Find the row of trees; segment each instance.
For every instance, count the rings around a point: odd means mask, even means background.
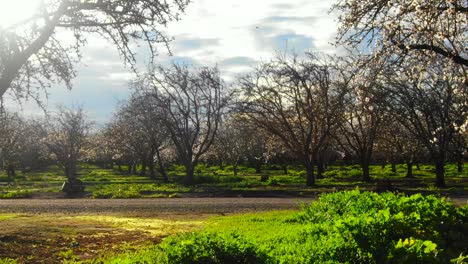
[[[219,76],[218,70],[213,68],[203,68],[193,72],[186,66],[175,65],[169,69],[159,69],[160,77],[151,74],[134,82],[134,92],[130,100],[124,104],[105,130],[106,138],[110,140],[117,151],[117,162],[127,164],[131,160],[130,168],[141,162],[145,168],[148,164],[151,177],[156,178],[155,162],[159,163],[159,172],[166,181],[165,160],[172,160],[171,156],[176,156],[178,161],[186,167],[187,181],[190,185],[194,180],[194,170],[203,155],[209,150],[213,143],[220,124],[223,111],[226,107],[228,98],[225,93],[224,84]]]
[[[62,167],[70,183],[74,183],[78,181],[76,172],[78,163],[82,158],[90,155],[84,155],[89,149],[88,142],[92,124],[87,120],[83,110],[81,108],[75,109],[60,108],[58,112],[54,115],[45,120],[35,120],[22,118],[16,114],[8,113],[2,108],[0,112],[0,122],[1,126],[0,141],[2,147],[0,150],[0,163],[6,170],[11,181],[16,174],[16,168],[20,168],[25,171],[29,170],[42,169],[54,162]]]
[[[234,88],[227,88],[216,68],[193,69],[183,65],[174,65],[170,68],[159,68],[133,82],[133,94],[118,110],[111,122],[101,131],[89,135],[90,123],[86,120],[82,109],[74,110],[63,109],[44,126],[32,121],[27,125],[14,115],[3,113],[4,129],[19,126],[1,135],[10,135],[2,145],[2,156],[5,161],[17,161],[21,150],[42,149],[34,145],[40,142],[64,169],[70,181],[76,181],[76,165],[80,158],[110,164],[125,165],[135,173],[137,165],[142,165],[144,175],[148,167],[150,178],[168,180],[166,168],[175,161],[185,166],[188,184],[194,184],[194,168],[202,159],[233,165],[235,174],[239,163],[247,161],[259,170],[266,160],[285,165],[292,162],[303,165],[307,173],[307,186],[315,185],[315,179],[321,177],[326,163],[338,159],[352,159],[361,166],[364,181],[370,181],[369,166],[372,162],[405,162],[408,166],[408,177],[412,177],[413,162],[431,160],[436,167],[437,185],[445,186],[444,166],[448,159],[458,162],[461,171],[467,148],[468,89],[457,75],[457,66],[450,63],[434,65],[415,80],[409,66],[389,64],[364,73],[357,67],[365,57],[338,58],[309,53],[301,57],[278,56],[270,62],[264,63],[251,73],[240,78]],[[29,146],[18,147],[28,141],[19,140],[23,134],[31,139],[30,129],[40,131],[39,139]]]
[[[338,44],[369,54],[337,58],[308,54],[302,57],[279,57],[261,65],[249,75],[239,78],[233,89],[226,89],[216,69],[205,68],[194,71],[185,66],[175,65],[171,68],[154,70],[134,82],[134,93],[102,134],[95,135],[95,156],[107,156],[120,163],[144,164],[155,178],[157,170],[165,176],[165,163],[175,159],[186,167],[188,184],[193,182],[193,169],[202,158],[212,156],[237,164],[243,155],[235,149],[258,148],[269,155],[253,155],[259,164],[266,157],[275,156],[280,160],[291,158],[303,164],[307,171],[307,185],[314,185],[315,171],[322,174],[324,161],[337,154],[355,159],[363,168],[363,180],[369,180],[368,166],[378,151],[391,159],[402,158],[410,165],[418,157],[425,155],[436,165],[437,185],[445,186],[444,165],[448,158],[461,162],[466,151],[467,112],[466,37],[466,1],[367,1],[352,0],[337,2],[333,9],[339,12]],[[154,59],[154,45],[159,42],[167,43],[169,39],[157,34],[157,26],[177,18],[176,11],[184,9],[188,1],[172,1],[172,5],[153,1],[58,1],[43,1],[41,15],[0,31],[0,97],[9,89],[18,94],[30,94],[31,88],[48,86],[43,80],[61,80],[68,84],[73,76],[73,57],[67,56],[70,49],[78,54],[87,32],[96,33],[106,36],[116,45],[124,59],[131,65],[135,63],[129,40],[144,40],[148,43]],[[72,29],[78,44],[65,49],[54,36],[59,28]],[[2,158],[13,157],[7,145],[16,142],[6,131],[2,136]],[[59,130],[46,131],[47,137],[75,126],[57,121]],[[37,20],[43,20],[43,29],[37,31]],[[9,114],[1,122],[15,123]],[[230,142],[238,134],[242,140]],[[9,132],[9,125],[2,125],[2,129]],[[84,118],[80,124],[87,128]],[[67,157],[77,157],[69,152]]]

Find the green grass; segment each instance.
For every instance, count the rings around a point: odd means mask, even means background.
[[[31,196],[31,192],[27,190],[20,190],[16,191],[12,190],[14,191],[9,191],[2,193],[0,193],[0,199],[15,199],[28,198]]]
[[[153,198],[155,194],[164,194],[168,195],[179,192],[192,192],[201,191],[196,189],[198,188],[184,186],[173,184],[155,184],[153,183],[149,184],[116,184],[100,185],[86,188],[91,193],[93,198],[138,198],[147,196],[148,197],[153,196]]]
[[[0,264],[14,264],[18,263],[17,260],[12,259],[8,258],[0,258]]]
[[[319,201],[304,207],[301,212],[288,211],[220,217],[210,220],[202,231],[174,236],[166,239],[162,244],[143,249],[137,252],[131,252],[100,261],[107,263],[293,263],[449,263],[451,259],[462,264],[467,255],[468,242],[468,207],[457,208],[445,200],[430,196],[415,195],[405,196],[386,193],[382,195],[356,190],[322,195]]]
[[[14,214],[0,214],[0,221],[3,221],[15,218],[18,216]]]
[[[185,171],[183,166],[173,165],[168,172],[170,179],[170,183],[162,183],[153,181],[147,176],[131,175],[111,169],[106,169],[87,164],[81,164],[78,173],[79,177],[87,186],[87,196],[98,198],[126,198],[167,197],[175,193],[182,195],[189,193],[205,193],[230,191],[239,192],[252,191],[259,192],[292,191],[306,195],[311,195],[316,192],[352,189],[358,186],[363,189],[372,190],[375,186],[375,182],[362,182],[360,165],[342,166],[328,166],[324,174],[324,179],[316,179],[317,186],[309,188],[305,186],[305,171],[299,166],[289,166],[287,176],[279,166],[264,166],[262,173],[255,173],[254,169],[239,165],[239,176],[233,176],[232,166],[209,166],[202,164],[197,166],[195,174],[195,186],[189,188],[183,184],[185,179]],[[443,194],[460,194],[468,192],[468,165],[463,172],[458,174],[456,164],[446,164],[446,181],[449,188],[441,189],[435,187],[435,168],[431,165],[420,164],[420,171],[414,165],[413,172],[416,179],[406,179],[406,164],[396,164],[396,172],[392,172],[390,164],[384,167],[377,165],[370,166],[371,177],[375,180],[387,179],[400,190],[412,192],[427,192]],[[23,173],[19,171],[11,183],[6,182],[6,175],[0,171],[0,199],[34,197],[39,194],[54,195],[60,192],[62,183],[66,180],[61,169],[56,166],[51,166],[46,170]],[[260,177],[268,174],[269,178],[266,182],[261,182]]]

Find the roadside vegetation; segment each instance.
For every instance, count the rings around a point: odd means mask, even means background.
[[[165,239],[161,244],[135,252],[123,254],[109,259],[104,259],[104,263],[451,263],[467,263],[468,229],[466,224],[468,219],[468,207],[457,208],[448,201],[431,196],[415,195],[407,196],[390,193],[379,194],[354,190],[321,195],[319,200],[303,207],[299,212],[287,211],[258,214],[248,214],[215,218],[208,221],[203,230],[170,237]]]
[[[67,263],[266,263],[466,263],[468,243],[468,205],[457,207],[449,200],[431,195],[407,195],[388,192],[380,194],[356,189],[320,195],[319,199],[309,204],[303,204],[300,211],[278,211],[217,216],[199,214],[188,217],[181,215],[169,215],[157,218],[111,215],[30,215],[0,214],[0,226],[4,227],[0,238],[2,242],[1,255],[5,257],[0,263],[22,263],[48,261],[60,261]]]

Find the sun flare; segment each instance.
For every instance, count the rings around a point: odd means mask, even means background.
[[[0,0],[0,28],[4,28],[24,20],[32,16],[36,10],[37,6],[37,0]]]

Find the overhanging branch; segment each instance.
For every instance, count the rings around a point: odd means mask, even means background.
[[[460,64],[466,66],[468,66],[468,60],[464,58],[459,55],[455,55],[437,46],[432,45],[428,44],[412,44],[410,45],[398,44],[397,47],[403,50],[425,50],[432,51],[445,57],[448,58],[452,59],[455,63]]]

